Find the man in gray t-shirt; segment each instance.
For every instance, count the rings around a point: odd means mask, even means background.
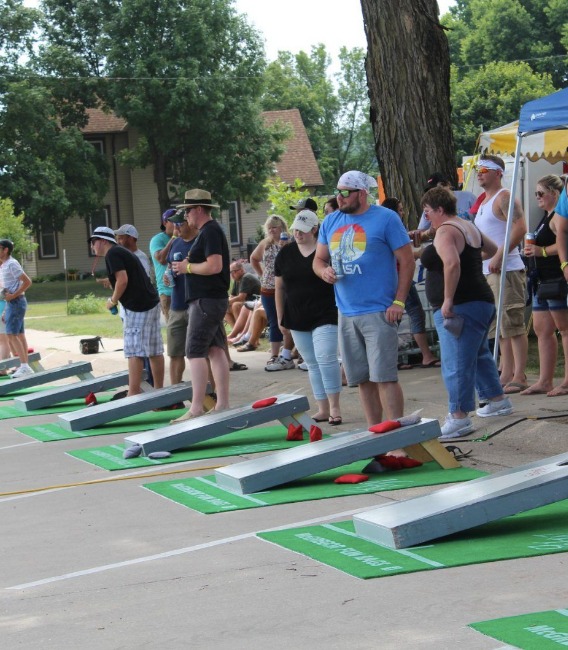
[[[235,261],[231,263],[230,270],[231,277],[233,281],[233,285],[229,299],[229,304],[225,320],[232,328],[243,306],[245,301],[253,299],[253,295],[260,295],[260,281],[258,277],[251,273],[246,273],[242,262]]]

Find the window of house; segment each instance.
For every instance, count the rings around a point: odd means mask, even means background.
[[[230,239],[231,245],[236,246],[240,245],[241,241],[240,232],[241,234],[241,228],[238,201],[233,202],[229,203],[228,209],[229,219],[229,229]]]
[[[57,233],[53,227],[46,226],[40,229],[38,236],[39,246],[39,258],[41,259],[58,258],[58,246]]]
[[[102,155],[104,155],[104,141],[102,140],[88,140],[89,143],[98,150],[98,152]]]
[[[110,214],[110,206],[106,206],[90,217],[87,221],[87,239],[91,237],[94,230],[98,227],[111,227]],[[93,256],[90,246],[88,243],[89,252],[89,256]]]

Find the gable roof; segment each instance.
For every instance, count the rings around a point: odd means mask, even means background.
[[[91,108],[86,111],[89,118],[87,125],[81,129],[82,133],[86,135],[93,134],[114,133],[126,131],[128,127],[126,120],[117,116],[113,113],[109,113],[105,112],[100,109]]]
[[[324,183],[300,113],[298,109],[289,109],[287,110],[269,111],[263,112],[262,116],[266,126],[270,126],[279,121],[290,126],[292,130],[292,136],[284,144],[286,149],[281,158],[275,165],[279,177],[290,186],[296,178],[300,178],[306,186],[311,187],[322,186]]]
[[[290,126],[292,133],[290,138],[284,142],[285,150],[281,158],[275,165],[278,176],[287,184],[292,185],[296,178],[300,178],[306,187],[317,187],[323,185],[323,180],[298,108],[289,110],[269,111],[263,112],[262,116],[266,126],[271,126],[277,122],[281,122]],[[128,128],[127,121],[111,113],[106,113],[99,109],[86,109],[90,121],[81,131],[86,135],[125,132]]]

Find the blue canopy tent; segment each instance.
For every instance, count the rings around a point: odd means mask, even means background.
[[[552,94],[529,102],[522,106],[520,113],[517,140],[511,187],[511,196],[514,196],[519,174],[522,140],[526,136],[551,130],[568,129],[568,87]],[[504,246],[504,250],[508,250],[511,233],[514,201],[510,201],[508,212]],[[504,294],[506,274],[501,274],[500,297],[497,310],[497,332],[499,332],[503,308],[502,299]],[[494,358],[498,358],[499,338],[497,335],[495,343]]]

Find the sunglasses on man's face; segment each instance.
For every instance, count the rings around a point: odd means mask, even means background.
[[[477,167],[476,169],[477,173],[482,174],[484,174],[495,170],[492,170],[486,167]]]
[[[545,192],[541,191],[535,191],[535,197],[538,198],[542,198],[545,194]]]
[[[357,189],[349,190],[341,190],[337,189],[335,190],[334,191],[334,195],[337,196],[342,196],[343,198],[347,198],[353,193],[361,191]]]

